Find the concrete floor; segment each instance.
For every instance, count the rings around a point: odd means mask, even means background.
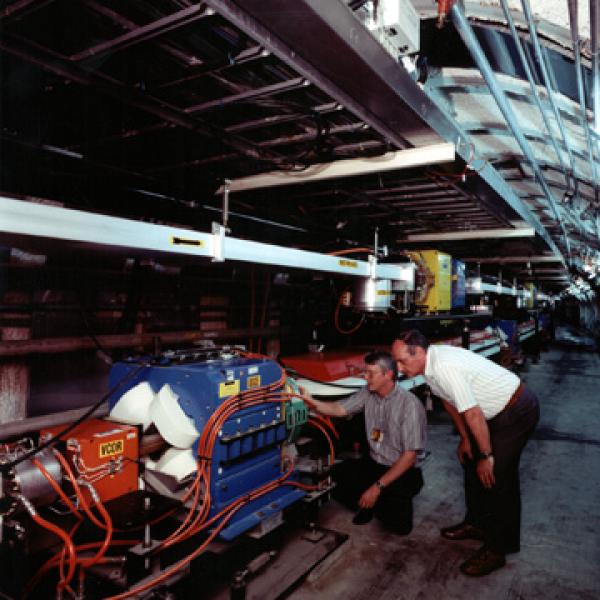
[[[429,457],[424,467],[425,486],[415,501],[415,525],[410,537],[400,537],[388,533],[375,521],[363,526],[352,526],[350,512],[333,502],[323,508],[321,525],[350,534],[350,540],[333,556],[310,575],[307,581],[289,597],[293,600],[312,600],[316,597],[356,600],[461,599],[600,600],[600,358],[598,354],[568,349],[555,348],[542,354],[540,364],[528,364],[521,376],[538,395],[541,402],[541,420],[535,435],[526,448],[521,463],[523,502],[522,551],[507,558],[507,566],[483,578],[467,578],[457,568],[480,543],[474,541],[450,542],[440,537],[438,529],[463,519],[462,473],[455,454],[457,438],[445,413],[436,411],[429,415]]]

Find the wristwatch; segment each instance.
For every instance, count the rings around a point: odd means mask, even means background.
[[[485,459],[491,458],[493,457],[493,453],[491,451],[489,452],[480,452],[480,458]]]
[[[383,490],[385,487],[385,485],[379,480],[378,479],[375,483],[375,485],[378,489]]]

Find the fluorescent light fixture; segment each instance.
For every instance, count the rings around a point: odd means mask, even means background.
[[[535,230],[530,227],[521,227],[516,229],[495,229],[473,230],[465,230],[425,234],[411,234],[407,235],[404,241],[414,242],[442,241],[480,239],[526,237],[535,237]]]
[[[258,189],[345,177],[349,177],[448,162],[453,161],[455,157],[455,146],[451,143],[440,143],[421,147],[389,152],[381,156],[366,158],[345,159],[328,163],[316,164],[300,171],[274,171],[238,179],[232,180],[229,186],[230,192]],[[225,187],[221,186],[215,193],[219,195],[224,193]]]

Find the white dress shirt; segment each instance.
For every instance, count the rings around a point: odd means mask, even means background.
[[[433,393],[451,404],[461,413],[478,405],[488,421],[502,411],[520,384],[518,376],[490,360],[471,351],[457,347],[445,345],[432,345],[428,347],[424,377]]]

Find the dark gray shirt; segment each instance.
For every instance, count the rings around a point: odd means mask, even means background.
[[[403,453],[409,451],[417,451],[417,466],[419,466],[424,453],[426,442],[426,413],[421,401],[413,394],[396,385],[394,390],[384,398],[375,393],[370,392],[367,387],[338,402],[349,415],[354,415],[364,410],[365,416],[366,433],[369,443],[371,457],[378,463],[389,466],[396,462]]]

